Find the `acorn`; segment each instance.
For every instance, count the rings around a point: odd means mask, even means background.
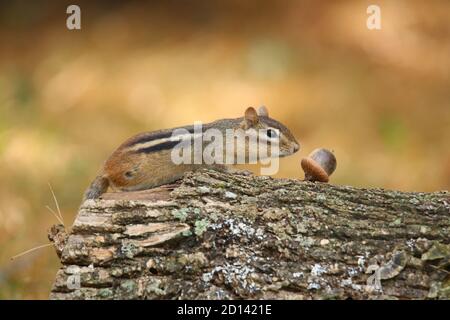
[[[335,171],[337,162],[333,152],[323,148],[313,150],[306,158],[301,159],[301,164],[302,168],[305,173],[305,181],[312,181],[325,182],[325,183],[329,181],[329,176]]]

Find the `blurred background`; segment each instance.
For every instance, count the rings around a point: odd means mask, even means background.
[[[238,1],[40,1],[0,1],[0,299],[46,299],[59,264],[53,247],[44,248],[11,261],[12,256],[35,246],[47,243],[46,232],[57,221],[45,206],[55,207],[48,184],[52,184],[67,226],[72,224],[83,193],[110,152],[128,137],[138,132],[240,116],[248,106],[266,105],[272,117],[286,124],[301,143],[302,149],[295,156],[281,159],[279,177],[304,178],[299,164],[301,158],[318,146],[334,149],[339,164],[331,182],[337,184],[416,191],[449,190],[450,183],[450,1]],[[66,8],[70,3],[81,6],[81,30],[70,31],[66,27]],[[372,3],[381,7],[381,30],[367,30],[367,8]]]

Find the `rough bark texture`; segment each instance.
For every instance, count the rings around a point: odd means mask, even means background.
[[[71,230],[66,233],[61,225],[53,227],[49,235],[63,264],[57,274],[50,298],[56,299],[354,299],[393,298],[397,299],[450,298],[449,262],[450,258],[450,196],[448,192],[424,193],[408,193],[378,189],[359,189],[350,187],[227,173],[206,170],[187,174],[180,184],[142,192],[104,195],[105,200],[86,201],[81,208]]]

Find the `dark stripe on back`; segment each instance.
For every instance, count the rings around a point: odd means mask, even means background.
[[[153,132],[145,133],[138,135],[133,138],[132,138],[124,144],[124,147],[128,147],[143,143],[149,142],[155,140],[167,138],[169,138],[172,136],[172,132],[175,130],[183,128],[193,135],[194,131],[194,126],[190,126],[188,127],[183,127],[165,130],[163,130],[159,132]],[[203,126],[202,131],[203,132],[205,131],[206,127],[207,126]]]
[[[136,153],[143,153],[147,154],[164,150],[169,150],[173,148],[175,146],[180,143],[179,139],[178,141],[169,141],[158,144],[150,147],[140,149],[133,151]]]

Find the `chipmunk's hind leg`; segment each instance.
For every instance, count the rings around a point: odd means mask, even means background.
[[[109,180],[105,177],[101,175],[98,175],[94,180],[86,191],[84,195],[83,201],[90,199],[95,199],[99,198],[102,194],[106,192],[109,186]]]

